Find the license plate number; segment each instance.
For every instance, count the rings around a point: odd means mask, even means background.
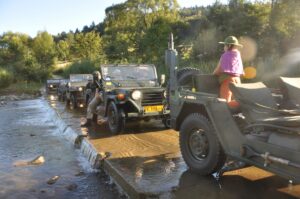
[[[154,106],[145,106],[144,109],[145,113],[154,112],[161,112],[163,109],[163,105],[158,105]]]

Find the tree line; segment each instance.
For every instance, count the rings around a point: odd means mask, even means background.
[[[179,54],[179,66],[190,66],[197,67],[206,72],[210,72],[218,60],[223,48],[217,43],[229,35],[234,35],[243,40],[243,38],[253,41],[256,55],[245,60],[246,64],[260,66],[264,72],[278,67],[278,59],[283,56],[292,48],[300,47],[300,0],[263,0],[257,1],[235,0],[228,0],[228,4],[223,4],[216,0],[214,4],[206,7],[179,8],[177,0],[158,0],[154,1],[140,0],[129,0],[125,2],[106,8],[104,20],[98,24],[85,25],[82,30],[63,32],[57,35],[52,35],[45,31],[39,32],[36,37],[32,38],[26,34],[9,32],[3,33],[0,37],[0,86],[2,79],[6,82],[23,80],[34,81],[43,81],[53,73],[54,67],[58,62],[69,62],[74,64],[65,69],[64,73],[77,72],[90,72],[102,63],[151,63],[157,65],[159,72],[165,72],[164,61],[164,52],[167,47],[169,32],[173,33],[175,37],[175,46]],[[300,72],[297,68],[298,75]]]

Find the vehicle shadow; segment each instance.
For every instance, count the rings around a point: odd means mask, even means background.
[[[181,175],[178,187],[174,193],[174,198],[188,198],[192,199],[201,198],[215,199],[220,198],[224,199],[241,198],[245,199],[260,198],[273,198],[271,199],[296,198],[293,194],[289,194],[281,190],[286,188],[289,189],[288,181],[277,176],[270,176],[256,180],[248,179],[241,175],[224,175],[218,180],[212,176],[201,176],[194,173],[188,170]]]

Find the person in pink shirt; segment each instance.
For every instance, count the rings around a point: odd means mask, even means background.
[[[219,42],[220,44],[224,44],[224,51],[225,51],[222,55],[218,64],[213,73],[213,74],[218,75],[219,81],[221,86],[220,87],[220,98],[224,98],[227,102],[230,108],[235,108],[239,106],[238,102],[232,99],[233,98],[232,93],[229,88],[229,83],[234,83],[238,84],[241,82],[240,77],[240,76],[244,74],[243,65],[240,53],[238,49],[238,48],[243,46],[239,43],[237,38],[233,36],[228,36],[225,40],[224,42]]]

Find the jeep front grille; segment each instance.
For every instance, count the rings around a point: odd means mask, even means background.
[[[155,105],[161,105],[163,100],[163,93],[160,91],[144,91],[142,97],[142,106]]]

